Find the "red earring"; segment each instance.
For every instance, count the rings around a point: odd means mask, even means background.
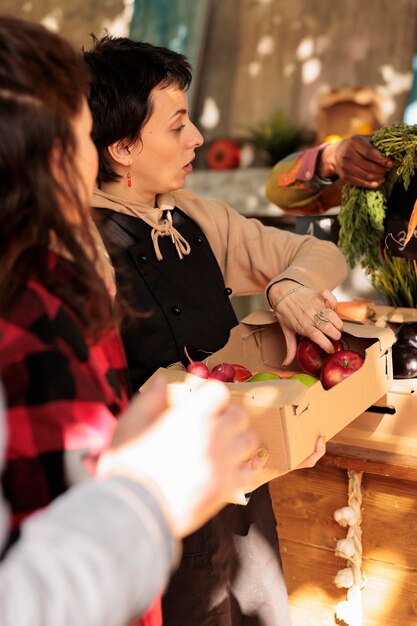
[[[132,187],[131,173],[127,170],[126,179],[127,177],[127,185],[129,188]]]

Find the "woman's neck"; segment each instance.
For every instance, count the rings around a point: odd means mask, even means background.
[[[136,188],[132,184],[132,187],[128,187],[127,182],[124,178],[124,180],[102,183],[100,188],[103,192],[128,202],[133,202],[152,207],[156,207],[156,195],[151,193],[144,192]]]

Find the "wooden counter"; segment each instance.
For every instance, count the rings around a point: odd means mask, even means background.
[[[337,541],[346,536],[346,529],[340,527],[333,519],[334,510],[347,505],[347,468],[363,472],[362,487],[363,505],[362,516],[363,571],[368,581],[363,593],[363,626],[417,626],[417,381],[397,384],[396,410],[394,414],[365,413],[327,444],[327,453],[315,468],[293,472],[269,483],[280,537],[281,553],[289,594],[294,626],[332,626],[345,623],[335,619],[335,605],[346,598],[346,589],[336,589],[333,580],[338,570],[346,566],[346,561],[335,556],[334,551]],[[378,404],[389,404],[392,396],[383,400]]]

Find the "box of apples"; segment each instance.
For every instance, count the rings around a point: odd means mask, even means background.
[[[169,401],[174,403],[198,387],[202,378],[217,378],[224,381],[230,390],[233,401],[248,410],[253,428],[257,431],[262,446],[269,450],[267,465],[258,472],[248,491],[295,467],[313,452],[319,436],[324,436],[327,441],[385,394],[393,384],[391,349],[395,336],[391,329],[345,321],[342,341],[334,343],[335,352],[329,356],[310,340],[300,338],[296,358],[289,368],[281,367],[286,351],[284,336],[271,311],[255,311],[242,320],[231,332],[227,345],[200,363],[190,361],[187,369],[180,363],[167,368],[161,368],[144,384],[143,389],[157,376],[163,375],[168,383]]]

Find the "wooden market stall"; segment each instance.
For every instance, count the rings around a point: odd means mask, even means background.
[[[395,382],[391,392],[378,403],[380,412],[364,413],[328,443],[326,455],[315,468],[293,472],[270,483],[270,489],[278,525],[284,570],[288,586],[294,626],[330,626],[346,623],[338,620],[335,615],[336,606],[346,599],[346,589],[336,587],[333,581],[337,572],[346,567],[347,561],[335,555],[336,542],[346,536],[346,529],[339,526],[333,518],[334,511],[348,505],[348,470],[354,471],[361,482],[362,514],[362,572],[366,583],[361,593],[362,617],[355,622],[355,626],[411,626],[417,622],[417,379]]]

